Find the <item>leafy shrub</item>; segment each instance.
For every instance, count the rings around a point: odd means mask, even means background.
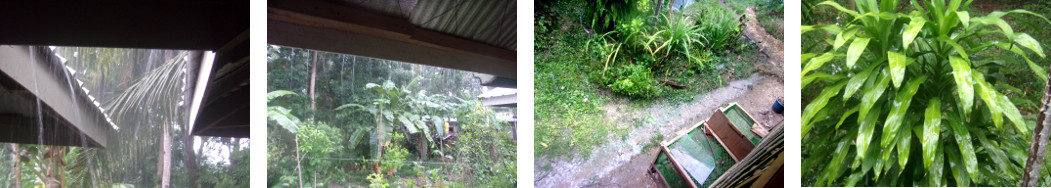
[[[897,1],[858,0],[856,10],[846,8],[830,0],[819,4],[833,7],[854,18],[843,25],[802,26],[802,32],[825,31],[836,37],[824,52],[802,54],[802,88],[821,91],[816,97],[809,100],[802,113],[803,169],[804,184],[815,186],[971,186],[1011,186],[1017,184],[1024,158],[1026,143],[1016,141],[1028,137],[1030,127],[1012,102],[997,89],[998,64],[981,60],[998,54],[996,49],[1017,54],[1023,58],[1038,79],[1046,82],[1044,70],[1029,59],[1026,49],[1040,57],[1045,57],[1042,47],[1028,34],[1014,31],[1002,16],[1036,15],[1032,18],[1048,19],[1025,10],[997,11],[985,16],[972,15],[966,11],[969,4],[958,0],[934,0],[913,5],[910,13],[895,13],[899,6]],[[1006,121],[1015,128],[1001,128]]]
[[[659,96],[661,92],[660,88],[656,86],[657,82],[652,76],[650,69],[641,65],[627,65],[616,70],[613,78],[610,83],[607,83],[613,92],[631,97],[648,98]]]
[[[592,29],[601,32],[607,32],[612,31],[620,24],[626,23],[639,18],[651,10],[651,8],[649,0],[598,0],[594,1],[588,1],[587,9],[585,9],[586,14],[590,15],[591,19],[590,25]]]
[[[404,161],[408,160],[409,153],[406,149],[402,147],[399,141],[405,137],[397,132],[390,133],[392,136],[390,144],[385,147],[384,151],[384,155],[382,155],[382,161],[380,164],[380,168],[382,172],[388,173],[388,176],[392,174],[402,167],[407,165]]]
[[[697,14],[697,23],[700,29],[699,33],[706,38],[704,45],[713,50],[723,50],[733,48],[737,39],[740,35],[740,24],[734,16],[733,12],[725,8],[716,6],[717,7],[708,7]]]

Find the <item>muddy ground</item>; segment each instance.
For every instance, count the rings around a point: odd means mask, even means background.
[[[604,106],[607,118],[617,126],[628,129],[626,138],[615,138],[608,142],[596,146],[590,156],[579,155],[556,158],[538,157],[534,164],[534,186],[539,187],[653,187],[657,184],[646,176],[646,172],[658,153],[658,147],[645,147],[656,138],[661,138],[661,142],[669,140],[680,134],[685,134],[684,130],[709,117],[720,108],[736,102],[750,113],[763,126],[770,128],[783,121],[783,115],[772,112],[771,106],[778,96],[783,96],[783,45],[780,41],[766,33],[764,29],[756,24],[754,12],[749,9],[744,33],[749,39],[756,41],[762,52],[750,57],[751,61],[760,71],[747,78],[732,81],[726,86],[695,97],[693,101],[679,104],[672,104],[668,102],[658,102],[642,109],[633,108],[628,102],[620,101],[611,102]]]

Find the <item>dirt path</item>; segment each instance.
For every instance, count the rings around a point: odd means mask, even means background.
[[[747,38],[755,42],[759,47],[760,51],[768,57],[766,65],[757,65],[757,67],[765,73],[773,75],[783,79],[783,63],[784,61],[783,42],[770,34],[760,25],[753,7],[748,7],[745,11],[746,20],[744,24],[744,33]],[[727,9],[733,9],[725,4],[724,0],[719,0],[720,5]],[[735,12],[733,16],[738,17]]]
[[[693,101],[681,104],[673,105],[666,102],[659,102],[643,109],[632,109],[631,105],[623,102],[613,102],[605,106],[607,118],[617,126],[629,128],[627,136],[623,139],[617,138],[594,148],[591,156],[573,156],[569,162],[562,159],[537,158],[534,167],[537,187],[652,187],[656,185],[644,174],[657,153],[656,147],[644,148],[655,137],[663,134],[663,141],[671,139],[681,131],[708,117],[720,107],[736,102],[755,116],[758,122],[778,124],[783,117],[779,115],[765,116],[764,111],[771,114],[769,106],[776,97],[783,95],[783,85],[780,79],[759,74],[755,74],[748,78],[731,82],[726,86],[696,97]]]

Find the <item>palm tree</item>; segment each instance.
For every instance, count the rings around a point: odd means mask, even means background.
[[[157,187],[169,187],[171,165],[171,141],[170,130],[174,123],[187,122],[180,103],[184,103],[183,95],[186,75],[184,71],[186,60],[187,52],[180,52],[162,65],[150,71],[116,97],[105,104],[105,109],[118,125],[128,125],[145,124],[149,126],[157,122],[160,126],[159,140],[160,144],[158,155],[157,174],[161,180],[157,183]],[[138,151],[149,150],[148,145],[138,144],[142,140],[128,139],[117,139],[116,146],[132,146],[127,151]],[[138,157],[140,155],[121,155],[116,158]]]

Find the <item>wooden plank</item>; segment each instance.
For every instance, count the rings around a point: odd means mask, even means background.
[[[689,176],[687,172],[681,166],[670,152],[667,147],[663,146],[661,148],[661,152],[665,153],[672,165],[678,173],[683,179],[690,188],[697,188],[697,186],[695,185],[693,180]]]
[[[731,155],[737,163],[756,147],[738,131],[737,133],[737,128],[733,126],[725,115],[726,114],[719,112],[721,113],[713,113],[705,125],[708,130]]]

